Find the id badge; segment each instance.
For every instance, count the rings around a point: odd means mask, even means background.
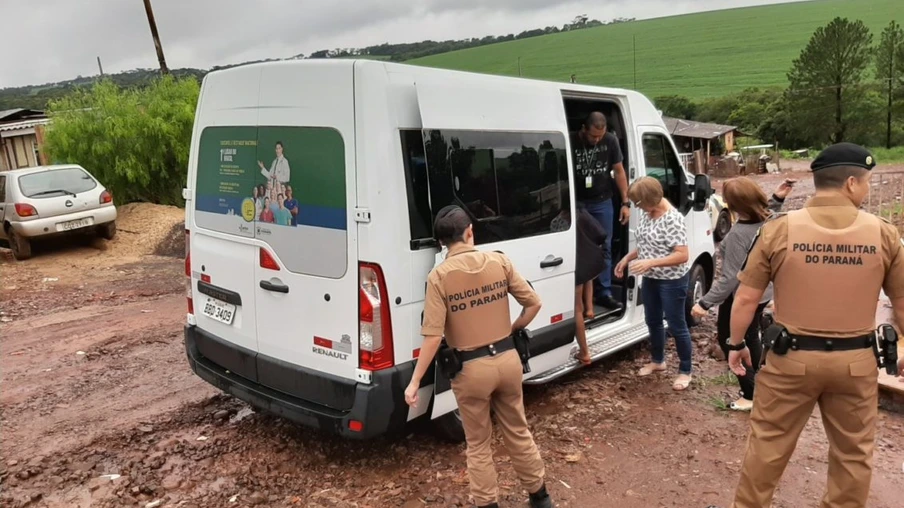
[[[587,176],[585,179],[585,188],[590,189],[593,187],[593,176]]]

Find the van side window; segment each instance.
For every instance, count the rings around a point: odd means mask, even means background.
[[[562,196],[567,194],[569,187],[565,137],[560,133],[531,133],[428,130],[423,132],[426,162],[429,179],[429,192],[432,221],[435,212],[448,204],[456,204],[466,209],[474,222],[476,244],[484,244],[552,233],[551,222],[561,212],[563,205]]]
[[[432,220],[433,215],[430,208],[428,175],[422,134],[420,130],[402,130],[401,135],[402,151],[405,171],[411,240],[429,239],[433,237]]]
[[[688,200],[684,198],[681,182],[684,178],[684,172],[678,158],[666,137],[660,134],[647,133],[643,135],[642,143],[647,176],[654,177],[660,181],[667,199],[685,215],[689,210]]]
[[[5,203],[6,201],[6,177],[4,176],[0,176],[0,204]]]

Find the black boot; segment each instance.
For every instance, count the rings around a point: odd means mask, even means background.
[[[529,502],[531,508],[553,508],[553,504],[544,484],[538,491],[529,495]]]

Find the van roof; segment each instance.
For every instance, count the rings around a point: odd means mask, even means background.
[[[472,79],[501,80],[524,83],[551,85],[566,92],[603,94],[628,96],[633,95],[643,95],[638,92],[628,89],[598,86],[533,78],[517,77],[423,66],[401,63],[387,62],[378,60],[346,58],[326,59],[285,60],[253,63],[212,71],[207,75],[227,73],[235,69],[260,67],[265,66],[296,66],[300,67],[311,66],[382,66],[388,71],[399,71],[412,72],[416,74],[429,74],[440,73],[460,76]]]

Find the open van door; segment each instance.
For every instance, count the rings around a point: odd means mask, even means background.
[[[491,80],[474,87],[419,80],[416,85],[425,145],[431,207],[434,214],[446,205],[455,204],[465,209],[473,220],[477,249],[506,253],[517,269],[539,294],[544,306],[531,326],[534,373],[546,370],[537,356],[574,342],[574,304],[575,230],[568,225],[571,209],[569,204],[571,174],[566,139],[568,131],[560,94],[545,87],[506,87]],[[448,411],[442,397],[451,397],[450,391],[434,400],[434,417]],[[520,305],[512,297],[510,301],[513,317],[521,312]]]

